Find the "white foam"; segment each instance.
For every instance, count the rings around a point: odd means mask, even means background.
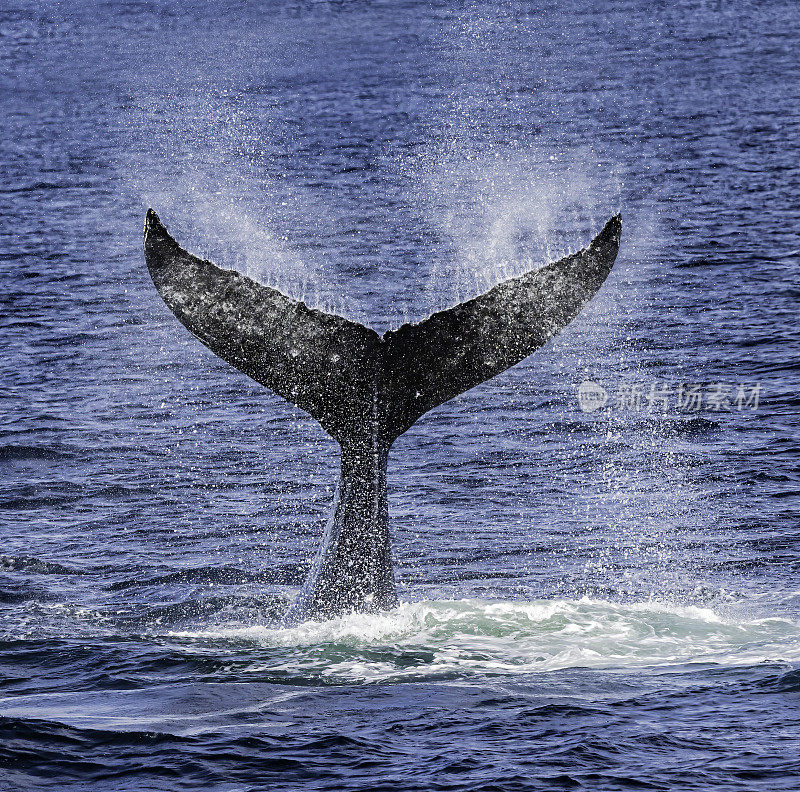
[[[470,599],[426,601],[401,605],[396,611],[375,615],[355,614],[324,622],[310,622],[284,629],[260,625],[223,625],[203,630],[170,633],[171,638],[245,643],[269,651],[257,659],[263,668],[355,681],[385,681],[436,676],[547,671],[573,667],[606,668],[645,667],[699,663],[734,665],[800,660],[800,624],[785,618],[726,617],[709,608],[656,602],[622,604],[584,598],[580,600],[546,600],[521,602]]]

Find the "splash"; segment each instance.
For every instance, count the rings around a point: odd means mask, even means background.
[[[450,254],[435,261],[430,274],[426,307],[429,311],[438,310],[476,295],[504,280],[538,268],[584,247],[619,204],[619,186],[612,179],[611,184],[577,151],[569,162],[556,161],[548,156],[546,148],[513,152],[496,150],[482,154],[458,147],[445,152],[432,152],[417,185],[421,201],[427,208],[427,220]]]
[[[263,626],[229,626],[169,633],[172,640],[250,647],[262,663],[264,649],[275,658],[275,670],[298,676],[357,682],[400,681],[482,675],[531,673],[579,667],[597,669],[665,667],[694,663],[740,666],[769,661],[800,661],[800,624],[784,618],[726,617],[709,608],[652,602],[624,604],[584,598],[579,600],[546,600],[521,602],[473,599],[426,601],[402,605],[395,611],[378,615],[351,615],[325,622],[309,622],[287,630]]]

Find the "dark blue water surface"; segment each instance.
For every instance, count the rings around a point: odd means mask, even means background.
[[[0,416],[0,790],[556,790],[795,790],[800,788],[800,195],[800,8],[794,0],[428,3],[404,2],[4,2],[0,11],[0,261]],[[280,629],[275,625],[310,564],[331,501],[339,450],[311,419],[218,360],[187,333],[161,303],[144,268],[140,231],[149,205],[188,249],[381,330],[414,320],[586,243],[616,210],[625,222],[620,257],[606,288],[571,327],[527,362],[430,413],[397,442],[390,459],[390,510],[401,605],[397,612]],[[576,392],[585,379],[606,389],[606,407],[583,413]],[[703,401],[677,404],[693,387]]]

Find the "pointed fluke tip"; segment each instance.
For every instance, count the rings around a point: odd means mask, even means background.
[[[599,236],[602,237],[615,236],[619,237],[621,233],[622,223],[621,213],[618,213],[611,218],[606,224]]]
[[[164,227],[155,211],[151,208],[148,208],[145,219],[144,230],[145,239],[149,235],[157,232],[161,232],[165,231]]]
[[[609,251],[613,250],[613,256],[614,258],[620,242],[622,226],[621,214],[618,214],[609,219],[599,234],[595,237],[590,246],[590,250],[599,251],[604,249]],[[613,264],[613,257],[611,263]]]
[[[146,264],[154,280],[157,272],[165,271],[181,250],[180,246],[170,235],[153,209],[149,208],[145,217],[143,240]]]
[[[172,238],[154,210],[150,207],[146,213],[143,239],[147,264],[152,273],[153,269],[165,266],[168,260],[167,252],[174,254],[181,248],[176,241]]]

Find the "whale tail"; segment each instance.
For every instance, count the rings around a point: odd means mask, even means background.
[[[327,618],[351,611],[386,611],[397,604],[390,545],[386,477],[388,451],[393,441],[429,410],[488,379],[528,356],[567,325],[599,289],[615,261],[621,230],[620,217],[610,220],[588,248],[539,270],[506,281],[478,297],[382,336],[360,324],[310,308],[274,289],[200,259],[182,250],[150,209],[145,224],[145,255],[150,274],[162,298],[178,318],[202,343],[233,366],[312,415],[341,446],[341,472],[332,514],[305,586],[284,618],[286,624],[309,618]]]
[[[406,324],[381,336],[371,329],[338,316],[319,311],[232,270],[226,270],[189,254],[171,237],[152,208],[146,214],[144,241],[146,262],[157,291],[179,320],[208,348],[231,365],[309,413],[344,447],[358,440],[366,430],[379,432],[386,448],[425,413],[523,360],[569,324],[605,281],[617,256],[621,231],[621,217],[613,217],[587,248],[535,271],[504,281],[480,296],[434,314],[418,324]]]

